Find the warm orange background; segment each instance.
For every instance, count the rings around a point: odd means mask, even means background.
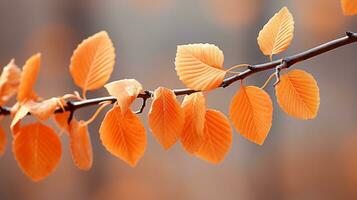
[[[144,157],[134,169],[105,151],[98,138],[98,130],[103,114],[90,128],[94,150],[94,166],[89,172],[80,171],[72,163],[66,137],[62,137],[64,148],[63,157],[57,171],[43,181],[34,184],[21,172],[14,159],[9,145],[5,156],[0,158],[0,199],[66,200],[79,199],[188,199],[357,199],[357,173],[357,78],[357,44],[352,44],[294,66],[305,69],[314,75],[319,83],[321,95],[321,105],[318,117],[311,121],[300,121],[291,118],[281,111],[274,100],[273,126],[264,146],[257,146],[235,133],[232,149],[222,164],[216,166],[189,156],[178,143],[170,151],[165,152],[148,131],[149,144]],[[153,89],[161,85],[173,88],[183,87],[176,75],[173,65],[177,44],[206,42],[218,45],[225,52],[225,67],[241,63],[255,64],[268,61],[259,50],[256,41],[258,32],[271,16],[283,6],[287,5],[295,19],[295,37],[291,46],[283,55],[290,55],[343,35],[346,30],[357,31],[356,17],[344,17],[338,0],[299,0],[277,1],[241,0],[110,0],[106,1],[90,0],[74,0],[51,1],[39,0],[15,1],[1,0],[0,5],[0,62],[3,67],[13,56],[20,67],[31,54],[42,52],[43,62],[35,90],[43,97],[57,96],[77,90],[69,74],[68,67],[72,51],[81,40],[101,30],[107,30],[113,40],[117,55],[116,66],[111,79],[136,78],[148,89]],[[236,84],[228,88],[216,90],[208,95],[208,105],[227,114],[231,97],[238,88]],[[261,85],[267,77],[268,73],[261,73],[245,81],[250,84]],[[78,118],[88,119],[95,108],[86,108],[76,114]],[[108,95],[103,89],[87,95],[91,97]],[[147,124],[147,107],[144,113],[140,118]],[[0,123],[8,128],[9,118]],[[273,97],[274,93],[271,85],[268,90]]]

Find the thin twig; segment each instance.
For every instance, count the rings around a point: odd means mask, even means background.
[[[357,42],[357,33],[351,32],[346,32],[346,36],[333,40],[303,52],[277,60],[261,64],[251,65],[247,66],[248,69],[236,75],[226,78],[219,87],[223,88],[227,87],[237,81],[242,80],[247,77],[253,74],[263,71],[274,69],[278,66],[284,63],[284,67],[278,67],[282,69],[288,68],[297,63],[306,60],[324,53],[352,43]],[[117,100],[111,96],[101,97],[92,99],[88,99],[80,101],[67,101],[67,106],[65,106],[65,111],[71,111],[72,113],[76,110],[85,107],[99,104],[100,102],[107,101],[113,103]],[[144,93],[139,94],[137,98],[143,98],[143,104],[141,108],[138,113],[142,112],[146,104],[146,100],[152,97],[153,91],[146,91]],[[199,91],[188,89],[173,89],[174,93],[178,96],[183,95],[188,95]],[[0,107],[0,115],[10,115],[12,109],[8,107]],[[64,111],[59,107],[54,113],[61,113]]]

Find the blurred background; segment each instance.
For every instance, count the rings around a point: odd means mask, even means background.
[[[188,155],[178,142],[170,151],[164,151],[148,130],[148,147],[145,155],[134,169],[122,161],[110,155],[101,144],[98,137],[98,131],[103,114],[90,126],[94,155],[93,168],[87,172],[78,170],[72,162],[67,137],[63,136],[63,157],[56,171],[40,183],[32,183],[20,170],[12,154],[10,141],[4,156],[0,158],[0,199],[62,200],[137,199],[228,199],[357,199],[357,193],[357,78],[357,45],[353,44],[322,55],[294,66],[311,72],[318,81],[321,94],[321,105],[318,117],[310,121],[301,121],[291,118],[281,111],[274,98],[273,126],[263,146],[254,145],[235,132],[232,149],[221,164],[213,165]],[[284,6],[288,6],[295,19],[295,36],[291,46],[282,56],[294,54],[343,35],[346,30],[357,31],[357,17],[343,17],[339,0],[298,0],[276,1],[244,0],[87,0],[65,0],[57,1],[35,0],[22,1],[12,0],[0,0],[0,62],[3,67],[14,57],[20,67],[29,56],[41,51],[43,60],[40,75],[36,85],[36,92],[44,98],[63,95],[77,90],[69,74],[69,62],[73,51],[82,40],[101,30],[106,30],[112,39],[117,53],[115,69],[110,81],[126,78],[136,78],[148,89],[154,89],[159,86],[174,88],[184,87],[177,77],[174,68],[174,61],[177,45],[191,43],[214,43],[224,51],[226,67],[242,63],[256,64],[269,61],[259,50],[256,40],[259,31],[272,15]],[[238,89],[238,83],[225,89],[218,89],[208,94],[208,106],[228,114],[230,99]],[[247,79],[245,83],[260,86],[268,76],[270,72],[263,72]],[[94,106],[76,113],[77,118],[88,119],[95,110]],[[88,98],[108,95],[106,90],[102,89],[88,94]],[[140,118],[147,126],[147,108]],[[5,127],[9,127],[9,118],[0,122]],[[274,90],[270,84],[267,90],[274,97]]]

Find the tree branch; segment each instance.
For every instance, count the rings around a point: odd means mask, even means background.
[[[229,86],[235,82],[243,79],[251,75],[259,72],[268,70],[272,69],[276,69],[276,74],[278,79],[280,70],[291,67],[293,65],[299,62],[306,60],[324,53],[349,44],[352,43],[357,42],[357,33],[351,32],[346,32],[346,36],[333,40],[303,52],[277,60],[270,62],[248,66],[246,70],[237,75],[232,76],[225,79],[220,86],[221,88],[225,88]],[[100,102],[109,101],[113,103],[117,100],[111,96],[106,96],[108,97],[103,97],[88,99],[81,101],[68,101],[64,110],[73,112],[78,109],[89,106],[98,105]],[[140,110],[136,112],[141,114],[144,108],[146,104],[146,100],[152,97],[153,93],[154,92],[146,90],[144,93],[139,94],[137,98],[142,98],[143,102]],[[176,96],[192,94],[199,91],[188,89],[173,89]],[[0,107],[0,115],[10,115],[12,109],[8,107]],[[59,113],[63,112],[61,108],[59,108],[54,112]]]

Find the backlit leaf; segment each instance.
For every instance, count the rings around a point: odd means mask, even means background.
[[[341,4],[343,12],[344,15],[351,16],[357,14],[357,0],[341,0]]]
[[[21,127],[13,142],[13,152],[18,163],[23,172],[34,181],[38,181],[46,177],[54,171],[58,164],[60,160],[62,152],[62,148],[60,140],[57,134],[49,127],[38,122]]]
[[[230,108],[230,117],[232,121],[234,126],[239,133],[251,141],[256,143],[262,145],[268,134],[272,124],[272,119],[273,109],[272,102],[268,94],[264,90],[254,86],[241,86],[240,90],[236,93],[232,100]]]
[[[85,170],[89,170],[92,166],[93,160],[93,156],[91,140],[89,135],[88,128],[84,121],[80,121],[78,122],[77,120],[73,119],[69,128],[70,144],[72,158],[76,166],[80,169]]]
[[[272,60],[272,55],[280,53],[288,48],[293,38],[294,30],[294,22],[293,17],[287,8],[283,7],[281,10],[272,17],[259,33],[257,40],[260,48],[264,55],[270,56]]]
[[[154,98],[148,116],[148,120],[152,133],[157,139],[162,146],[166,149],[169,149],[179,138],[182,132],[183,127],[184,123],[184,114],[180,104],[177,100],[175,95],[173,91],[163,87],[160,87],[154,91]]]
[[[223,64],[224,58],[223,52],[216,46],[211,44],[189,44],[187,45],[181,45],[177,47],[177,50],[175,62],[176,70],[180,80],[189,88],[196,90],[210,90],[218,87],[223,81],[226,72],[223,68]]]
[[[15,63],[14,59],[12,59],[8,65],[3,68],[0,78],[0,106],[2,106],[12,97],[17,93],[19,85],[20,85],[21,74],[21,70],[19,69]]]
[[[99,132],[102,143],[109,152],[115,156],[123,160],[133,167],[137,164],[138,160],[142,157],[146,149],[147,141],[144,127],[137,116],[129,109],[123,114],[119,106],[115,104],[112,109],[108,111],[101,125]]]
[[[142,87],[140,83],[134,79],[126,79],[122,80],[116,81],[106,84],[105,87],[110,95],[113,96],[117,99],[117,102],[120,107],[122,112],[125,113],[129,107],[132,103],[137,97],[142,90]]]
[[[27,100],[31,100],[36,98],[37,97],[33,89],[34,86],[37,79],[38,75],[40,69],[41,55],[42,54],[38,53],[29,58],[26,62],[23,68],[23,70],[19,87],[17,98],[18,102],[22,103],[23,102]]]
[[[103,86],[109,79],[114,67],[115,61],[115,50],[113,46],[112,42],[108,35],[106,31],[102,31],[86,39],[80,44],[74,52],[71,59],[70,71],[73,79],[77,86],[81,87],[84,93],[88,90],[92,90],[97,89]]]
[[[29,110],[29,108],[25,105],[21,105],[18,110],[17,110],[15,115],[11,123],[10,127],[13,135],[16,135],[18,130],[20,121],[28,114]]]
[[[54,116],[54,118],[57,124],[61,130],[63,130],[67,131],[68,125],[68,120],[70,116],[70,112],[65,112],[61,113],[56,113]]]
[[[312,119],[316,117],[319,109],[320,101],[319,89],[316,81],[312,75],[302,70],[292,70],[286,74],[282,75],[279,82],[276,87],[276,94],[278,103],[283,110],[288,114],[294,117],[301,119]]]
[[[5,132],[1,125],[0,126],[0,156],[2,156],[5,152],[6,149],[7,139]]]
[[[183,131],[181,135],[181,142],[188,153],[193,154],[198,150],[201,145],[203,141],[204,129],[206,109],[206,105],[205,98],[202,92],[198,92],[188,95],[186,95],[182,104],[182,107],[184,111],[185,119]]]
[[[205,117],[205,125],[204,132],[203,141],[200,147],[196,153],[196,155],[202,159],[212,163],[217,164],[223,160],[225,156],[231,148],[232,140],[232,130],[228,120],[221,112],[214,110],[207,110]]]

